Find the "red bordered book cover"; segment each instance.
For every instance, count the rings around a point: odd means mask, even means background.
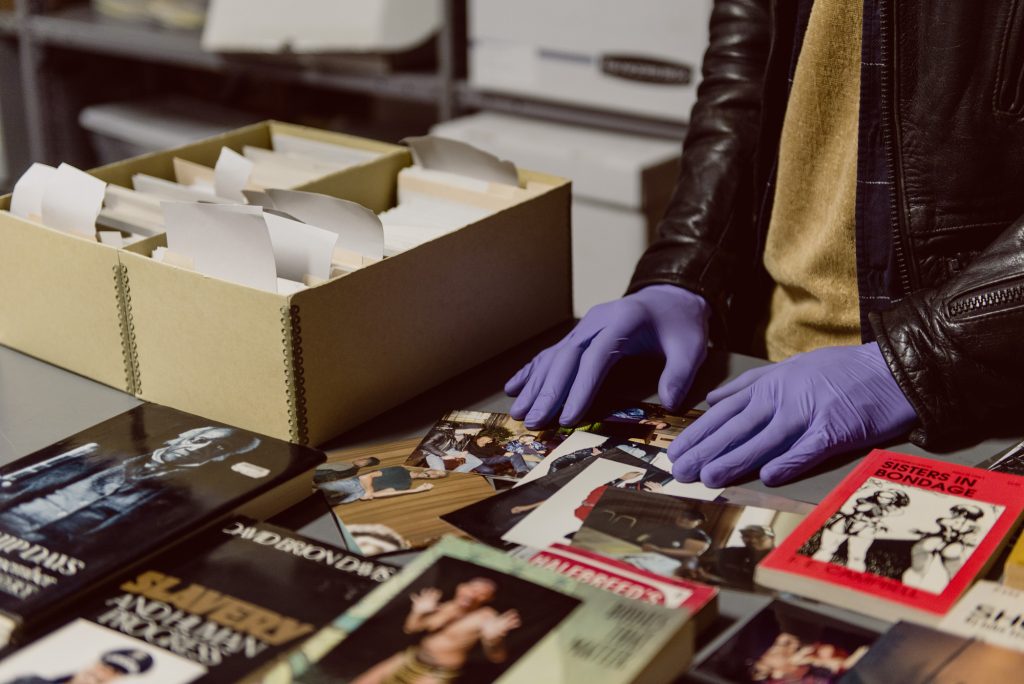
[[[677,578],[656,575],[623,562],[585,550],[560,544],[555,544],[537,553],[530,559],[531,563],[557,572],[582,582],[626,597],[671,608],[682,607],[694,615],[698,614],[716,599],[718,590],[710,586]]]
[[[1024,478],[877,449],[869,454],[757,568],[756,581],[764,586],[801,595],[884,619],[904,619],[935,624],[985,570],[1018,522],[1024,505]]]

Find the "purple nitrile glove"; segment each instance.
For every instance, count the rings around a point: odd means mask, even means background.
[[[507,382],[505,392],[517,398],[510,411],[512,418],[524,421],[532,429],[544,426],[562,409],[559,421],[566,425],[575,424],[585,413],[610,368],[624,355],[663,354],[667,362],[659,383],[659,395],[662,403],[671,410],[684,398],[692,383],[694,375],[706,356],[709,306],[701,296],[674,285],[652,285],[617,300],[593,307],[564,339],[539,354]]]
[[[667,449],[675,477],[682,482],[702,481],[708,487],[721,487],[759,468],[761,480],[769,486],[781,484],[834,455],[871,446],[903,434],[916,422],[916,414],[894,379],[875,342],[857,346],[828,347],[794,356],[782,362],[753,369],[710,393],[706,399],[712,407],[680,435]]]

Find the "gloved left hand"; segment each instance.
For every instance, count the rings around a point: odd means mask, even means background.
[[[771,486],[782,484],[833,455],[871,446],[905,433],[915,423],[917,415],[895,381],[875,342],[857,346],[830,347],[796,355],[782,362],[751,370],[707,395],[711,408],[688,428],[669,446],[668,453],[676,479],[685,482],[700,480],[709,487],[721,487],[757,469],[763,482]]]

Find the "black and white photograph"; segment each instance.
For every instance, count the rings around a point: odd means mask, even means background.
[[[748,591],[756,591],[753,579],[755,566],[800,523],[802,515],[768,509],[665,496],[646,492],[610,488],[603,492],[572,541],[573,546],[621,560],[653,573]]]
[[[799,550],[801,554],[822,562],[843,566],[852,571],[877,575],[902,582],[906,586],[936,594],[943,591],[998,519],[1003,506],[873,478],[869,478],[825,523]]]

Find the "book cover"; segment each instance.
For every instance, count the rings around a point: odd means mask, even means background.
[[[1005,586],[991,581],[981,580],[974,585],[942,620],[937,626],[941,630],[995,645],[1024,652],[1024,591]]]
[[[349,463],[355,470],[345,469],[340,463],[330,463],[316,471],[315,479],[317,487],[331,508],[336,522],[354,537],[360,553],[370,556],[402,550],[420,549],[430,545],[446,534],[460,534],[459,530],[441,519],[441,515],[492,497],[496,493],[486,479],[474,474],[398,465],[373,457]]]
[[[840,680],[840,684],[980,684],[1018,681],[1024,668],[1024,654],[909,622],[898,622],[875,642],[864,657]]]
[[[12,629],[32,629],[32,625],[46,620],[71,601],[82,598],[99,583],[169,546],[220,522],[235,512],[262,517],[277,512],[309,495],[311,472],[324,458],[321,452],[259,435],[165,407],[144,404],[0,468],[0,610],[8,627],[0,642],[7,643]]]
[[[774,601],[733,629],[719,646],[705,656],[694,667],[691,675],[700,681],[712,684],[770,682],[780,684],[834,684],[867,653],[879,634],[819,612],[782,601]]]
[[[180,682],[235,681],[268,665],[396,573],[397,569],[304,537],[283,528],[238,517],[166,551],[117,582],[104,587],[76,613],[76,618],[0,661],[0,681],[62,681],[62,677],[75,673],[81,682],[85,672],[102,673],[104,667],[124,675],[137,676],[129,681]]]
[[[266,681],[339,682],[525,682],[570,681],[607,682],[667,682],[685,671],[692,650],[692,627],[686,609],[669,609],[619,597],[511,557],[483,545],[449,537],[423,553],[392,580],[384,584],[293,653],[287,663],[269,674]]]
[[[937,622],[985,569],[1018,522],[1024,502],[1024,478],[875,449],[832,491],[789,538],[759,564],[756,581],[772,588],[796,593],[888,620],[906,619],[929,623]]]
[[[581,549],[561,544],[556,544],[532,554],[529,560],[531,564],[554,571],[582,583],[614,593],[625,598],[642,601],[670,608],[684,608],[700,622],[708,624],[714,617],[718,589],[704,584],[656,575],[627,564]]]
[[[802,515],[770,509],[664,496],[647,492],[609,488],[602,495],[572,540],[572,546],[617,559],[656,574],[717,585],[744,591],[758,591],[753,582],[755,566],[793,531],[804,519]]]

